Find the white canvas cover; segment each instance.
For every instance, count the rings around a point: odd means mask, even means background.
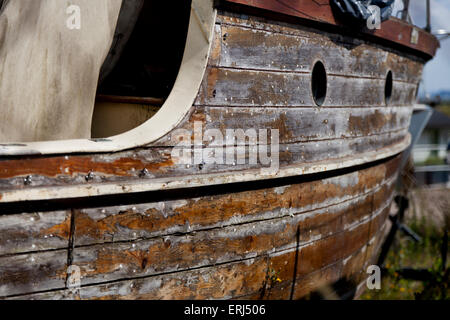
[[[0,143],[9,142],[22,142],[84,138],[90,138],[91,122],[100,69],[111,46],[121,6],[122,0],[4,0],[0,15]],[[76,16],[79,7],[79,22]]]

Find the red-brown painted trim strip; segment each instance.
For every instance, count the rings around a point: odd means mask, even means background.
[[[273,12],[329,24],[340,26],[346,26],[335,19],[329,0],[221,0],[233,4],[239,4],[260,9],[268,10]],[[418,51],[425,54],[431,58],[435,56],[437,49],[441,46],[436,37],[422,29],[413,26],[401,20],[392,17],[391,19],[383,22],[380,29],[374,30],[361,30],[361,33],[370,34],[375,36]],[[419,33],[418,42],[414,44],[411,40],[413,29],[416,29]]]

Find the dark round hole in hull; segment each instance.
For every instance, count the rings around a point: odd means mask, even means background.
[[[393,72],[389,71],[386,78],[385,87],[385,101],[386,105],[390,103],[392,95],[393,87],[393,78],[392,73]]]
[[[319,61],[315,63],[312,73],[312,77],[311,84],[312,93],[315,103],[319,106],[323,105],[326,97],[327,91],[327,77],[325,68],[322,62]]]

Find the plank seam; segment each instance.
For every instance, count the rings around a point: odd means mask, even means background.
[[[266,252],[264,254],[253,257],[234,260],[229,261],[225,262],[221,262],[210,265],[195,267],[189,269],[177,270],[173,271],[154,274],[146,276],[142,276],[127,278],[122,278],[103,282],[84,284],[79,288],[86,288],[105,285],[135,280],[148,279],[161,276],[186,272],[195,271],[200,269],[204,269],[213,268],[217,266],[225,265],[230,264],[240,263],[251,260],[258,259],[263,259],[268,256]],[[0,297],[2,298],[0,299],[19,297],[30,295],[35,295],[48,293],[62,291],[63,293],[69,291],[64,288],[54,288],[54,289],[36,292],[23,293],[14,295]],[[300,280],[307,276],[323,270],[324,269],[330,266],[332,266],[340,262],[346,258],[342,258],[333,262],[328,265],[321,268],[298,279]],[[338,235],[346,232],[348,230],[344,230],[334,234],[312,242],[312,243],[318,241],[326,239],[334,235]],[[366,243],[346,257],[347,258],[351,256],[367,244]],[[290,252],[287,248],[274,253]],[[360,225],[364,224],[365,221],[361,221]],[[303,245],[299,247],[301,248],[307,245]],[[370,220],[370,218],[364,220]]]
[[[217,65],[215,64],[209,64],[208,67],[210,68],[237,71],[261,72],[270,73],[291,74],[296,75],[294,74],[311,75],[312,70],[305,71],[289,70],[275,69],[253,68],[235,67],[222,65],[222,64]],[[381,78],[366,76],[349,75],[345,74],[331,73],[327,73],[327,76],[330,76],[338,78],[364,79],[370,80],[374,80],[385,81],[385,78]],[[393,79],[394,83],[396,82],[401,83],[407,84],[413,86],[417,86],[417,83],[409,82],[405,80],[397,79]]]
[[[207,232],[215,230],[223,230],[224,228],[231,227],[249,225],[255,223],[279,220],[283,220],[291,215],[287,213],[283,215],[270,218],[251,220],[238,223],[214,227],[197,229],[187,232],[179,232],[169,233],[147,237],[142,237],[134,239],[124,240],[117,240],[109,242],[102,242],[80,245],[75,245],[75,249],[92,247],[107,244],[117,244],[136,243],[153,240],[163,239],[169,236],[180,236],[180,237],[193,234],[200,232]],[[391,177],[391,178],[384,180],[383,183],[365,192],[345,200],[327,205],[295,213],[294,216],[298,216],[310,213],[316,211],[320,211],[334,207],[366,197],[381,190],[384,186],[388,186],[394,182],[395,177]]]

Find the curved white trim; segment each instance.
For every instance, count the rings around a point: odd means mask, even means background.
[[[0,194],[0,203],[78,198],[106,195],[126,194],[153,191],[199,187],[270,179],[283,178],[318,173],[326,171],[337,170],[372,162],[393,156],[405,150],[411,144],[411,136],[409,132],[402,142],[386,148],[379,150],[372,151],[352,157],[321,161],[314,163],[307,163],[283,167],[275,172],[269,172],[267,168],[261,169],[250,169],[250,170],[186,176],[151,179],[138,181],[113,183],[92,184],[69,186],[45,187],[28,188],[2,192]]]
[[[115,152],[146,145],[162,137],[167,134],[180,123],[192,106],[197,95],[205,72],[211,46],[216,16],[216,11],[213,7],[213,0],[192,0],[191,14],[188,33],[184,55],[177,79],[169,96],[162,107],[153,117],[138,127],[127,132],[110,138],[93,140],[85,139],[53,141],[22,143],[0,143],[0,156],[52,154],[63,154],[97,152]]]

